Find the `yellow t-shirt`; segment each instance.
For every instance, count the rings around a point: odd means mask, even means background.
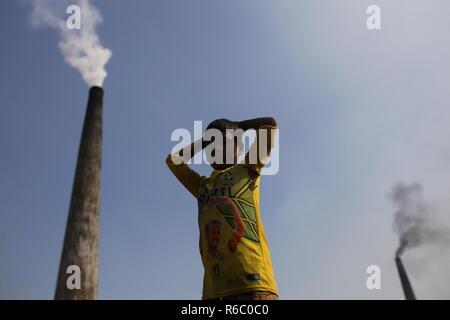
[[[224,170],[214,170],[209,178],[202,177],[183,163],[178,165],[172,161],[179,155],[173,154],[167,157],[166,163],[177,178],[198,200],[198,222],[200,234],[199,247],[204,268],[203,291],[202,299],[209,299],[256,290],[269,291],[278,294],[272,266],[268,244],[260,216],[259,197],[260,171],[267,159],[259,159],[253,164],[249,164],[249,153],[244,161]],[[230,197],[238,210],[239,216],[234,216],[230,207],[224,204],[219,204],[207,207],[210,197]],[[276,128],[271,126],[263,126],[259,129],[273,129],[268,131],[268,151],[272,148],[275,135],[270,132],[277,132]],[[233,245],[231,239],[236,230],[238,225],[243,225],[240,229],[242,234]],[[252,148],[256,148],[259,138],[259,130]]]

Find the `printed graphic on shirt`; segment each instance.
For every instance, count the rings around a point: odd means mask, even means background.
[[[219,260],[223,260],[223,254],[218,251],[218,247],[221,239],[221,229],[222,225],[221,221],[217,219],[214,219],[210,221],[205,225],[205,233],[208,246],[208,254],[209,254],[215,259]]]
[[[206,184],[200,188],[200,193],[198,198],[200,215],[204,214],[205,209],[208,210],[207,206],[210,202],[212,197],[226,197],[231,198],[240,216],[234,217],[232,207],[226,204],[220,203],[216,205],[217,208],[222,215],[226,222],[232,229],[236,230],[237,226],[236,221],[243,222],[243,237],[254,242],[259,243],[257,220],[253,200],[252,192],[255,188],[254,183],[254,179],[249,178],[243,179],[233,182],[233,174],[231,171],[227,171],[216,178],[215,181],[211,182],[212,186],[210,190]],[[240,171],[247,170],[244,166]]]

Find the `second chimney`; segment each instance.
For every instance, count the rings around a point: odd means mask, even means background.
[[[397,267],[401,283],[405,297],[406,300],[416,300],[416,298],[409,280],[405,269],[401,259],[399,256],[396,256],[395,260]]]

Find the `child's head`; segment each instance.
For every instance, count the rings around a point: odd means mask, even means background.
[[[211,129],[215,129],[220,131],[222,135],[222,143],[216,144],[214,149],[211,152],[211,156],[215,158],[216,150],[221,150],[223,155],[222,163],[210,163],[214,170],[223,170],[236,164],[239,156],[243,149],[241,137],[237,134],[236,130],[240,129],[238,125],[234,122],[226,119],[217,119],[209,124],[206,130]],[[232,148],[233,152],[232,157],[232,161],[226,159],[226,149],[227,144],[232,144]],[[214,141],[214,136],[212,140]]]

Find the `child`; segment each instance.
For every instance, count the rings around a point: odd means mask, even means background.
[[[268,117],[235,122],[225,119],[218,119],[208,125],[207,130],[216,129],[221,133],[222,141],[216,138],[212,141],[206,141],[206,136],[177,152],[168,156],[166,160],[167,165],[176,177],[198,201],[199,247],[204,268],[203,291],[202,299],[241,299],[250,300],[267,299],[274,300],[278,299],[278,292],[274,276],[266,237],[260,216],[259,203],[259,187],[261,170],[268,158],[277,130],[275,119]],[[205,148],[213,141],[214,147],[210,155],[218,157],[210,164],[214,169],[209,178],[201,176],[185,164],[194,156],[195,144]],[[256,129],[256,140],[242,163],[236,163],[242,148],[242,141],[229,131],[239,129],[245,130]],[[223,146],[233,144],[233,153],[227,159],[225,151],[220,158],[220,151],[229,150]]]

